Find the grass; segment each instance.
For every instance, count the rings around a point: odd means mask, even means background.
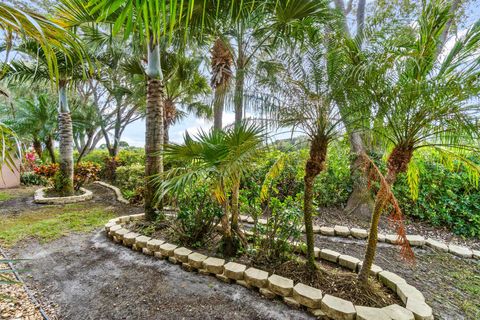
[[[463,310],[469,318],[474,319],[480,319],[480,266],[477,266],[476,270],[467,270],[469,269],[453,272],[450,274],[455,281],[455,286],[463,291],[468,297],[463,299],[461,306]]]
[[[86,205],[72,204],[61,208],[52,206],[14,216],[4,218],[0,226],[0,244],[7,246],[12,246],[25,239],[32,237],[37,239],[41,242],[46,242],[54,240],[73,232],[88,232],[101,226],[114,216],[113,212],[105,209],[104,207],[98,206],[91,207]]]
[[[12,195],[5,192],[0,192],[0,202],[9,200],[13,198],[13,196]]]

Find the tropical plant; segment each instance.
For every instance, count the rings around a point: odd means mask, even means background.
[[[10,115],[2,120],[7,124],[25,141],[28,139],[38,156],[43,159],[43,151],[44,145],[48,152],[51,162],[55,163],[54,143],[56,131],[57,117],[56,108],[51,108],[55,103],[52,99],[51,95],[47,93],[41,93],[31,98],[26,98],[15,100],[12,107],[4,112]]]
[[[365,79],[369,79],[369,72],[383,72],[374,83],[365,80],[365,87],[371,94],[370,98],[376,109],[374,131],[387,151],[387,170],[384,181],[388,187],[393,186],[399,173],[406,173],[414,195],[418,190],[418,172],[414,157],[417,150],[425,148],[433,149],[442,154],[442,161],[449,163],[455,159],[463,163],[469,170],[473,182],[478,183],[480,168],[464,155],[469,151],[479,151],[479,105],[472,100],[479,93],[480,59],[480,21],[476,22],[464,36],[458,39],[444,57],[437,50],[444,29],[450,18],[450,5],[442,1],[423,2],[423,9],[417,24],[402,28],[402,34],[383,42],[383,53],[376,44],[362,68]],[[368,244],[362,269],[359,277],[363,283],[367,281],[370,268],[373,262],[376,248],[378,223],[381,213],[385,210],[389,197],[389,192],[378,192],[375,201]]]
[[[78,82],[84,80],[87,73],[83,58],[73,51],[67,57],[64,52],[56,51],[57,59],[55,80],[58,84],[58,129],[60,157],[59,161],[60,165],[59,177],[58,181],[62,182],[61,193],[66,196],[73,194],[73,129],[71,115],[67,97],[67,90],[69,85],[73,85]],[[51,76],[48,71],[48,56],[37,43],[31,41],[22,43],[16,50],[28,55],[33,59],[37,59],[36,63],[32,61],[18,60],[11,61],[8,65],[8,69],[5,74],[9,81],[14,81],[20,83],[31,82],[42,83],[49,83]]]
[[[251,124],[241,124],[243,125],[228,128],[224,131],[214,129],[207,133],[202,131],[193,139],[187,132],[183,145],[173,144],[165,147],[165,156],[174,161],[180,161],[185,164],[167,171],[163,184],[161,175],[156,178],[159,188],[156,195],[161,196],[167,192],[177,195],[181,194],[187,186],[191,186],[198,181],[203,180],[208,184],[211,193],[222,207],[223,213],[221,219],[223,238],[223,254],[230,257],[235,254],[239,246],[239,240],[246,246],[246,240],[239,224],[239,195],[241,178],[251,169],[250,163],[256,159],[261,151],[262,141],[262,130]]]

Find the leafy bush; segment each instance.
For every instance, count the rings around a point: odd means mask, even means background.
[[[34,172],[39,176],[49,179],[53,178],[56,173],[59,169],[59,164],[57,163],[53,163],[55,164],[42,165],[34,168]]]
[[[97,164],[103,167],[105,158],[109,157],[108,151],[104,149],[95,149],[85,156],[84,156],[82,161],[92,162]]]
[[[47,179],[39,175],[34,172],[30,171],[31,172],[22,172],[20,176],[20,180],[22,184],[27,186],[32,185],[45,185],[49,182],[48,181]]]
[[[222,209],[216,200],[212,198],[211,192],[208,186],[199,184],[190,188],[178,199],[179,212],[176,221],[172,224],[172,228],[179,240],[182,244],[194,247],[199,247],[203,246],[213,233],[216,223],[223,213]]]
[[[116,184],[121,190],[124,196],[132,202],[135,203],[139,203],[143,201],[143,190],[145,182],[145,166],[141,164],[133,164],[128,166],[121,166],[117,168],[116,175]]]
[[[100,165],[92,162],[83,162],[76,164],[74,171],[74,186],[75,190],[79,190],[82,186],[88,183],[98,180],[100,171]]]
[[[441,160],[434,154],[429,153],[424,155],[416,160],[419,173],[419,186],[418,199],[414,201],[412,198],[406,175],[402,175],[399,179],[394,190],[404,213],[425,220],[436,226],[444,225],[451,229],[455,234],[472,237],[480,237],[480,188],[471,182],[471,177],[464,166],[456,164],[450,168],[443,164]],[[476,163],[480,163],[480,158],[472,158]]]
[[[268,216],[266,225],[255,223],[254,232],[255,243],[254,247],[255,259],[259,261],[282,261],[286,259],[293,249],[289,241],[298,241],[301,235],[301,229],[303,218],[303,212],[299,205],[301,203],[301,193],[294,199],[288,195],[283,202],[277,198],[272,197],[264,211]],[[255,219],[256,223],[259,220]]]

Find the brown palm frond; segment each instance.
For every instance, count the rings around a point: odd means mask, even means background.
[[[220,86],[226,86],[229,82],[233,74],[232,72],[233,56],[229,48],[225,42],[221,38],[217,38],[211,50],[211,59],[212,75],[210,83],[214,89]]]
[[[413,252],[407,239],[404,221],[404,216],[400,208],[397,200],[389,184],[380,170],[366,153],[361,153],[359,156],[362,160],[364,164],[364,169],[368,178],[369,189],[373,186],[374,182],[378,183],[379,187],[376,196],[376,201],[381,201],[383,204],[383,210],[387,210],[389,214],[389,221],[395,229],[398,236],[398,242],[401,246],[401,255],[406,261],[414,263],[415,257]]]

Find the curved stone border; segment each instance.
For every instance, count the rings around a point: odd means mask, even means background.
[[[197,270],[201,274],[215,275],[219,279],[228,283],[236,283],[245,287],[258,289],[263,296],[272,299],[279,295],[287,305],[298,308],[302,306],[315,316],[320,317],[326,316],[333,319],[351,320],[358,319],[384,319],[433,320],[433,313],[431,308],[426,302],[422,293],[399,276],[394,273],[386,271],[377,266],[373,266],[371,272],[374,277],[397,294],[404,303],[405,307],[394,304],[383,308],[375,308],[359,306],[355,306],[349,301],[326,294],[320,290],[301,283],[294,284],[293,280],[273,274],[269,276],[266,271],[233,262],[229,262],[215,257],[209,257],[186,248],[171,244],[159,239],[155,239],[132,232],[122,226],[123,223],[144,218],[144,214],[136,214],[136,215],[124,216],[110,220],[105,226],[108,237],[116,243],[120,243],[137,251],[181,265],[184,270],[189,271]],[[317,257],[338,264],[355,272],[359,271],[362,263],[356,258],[327,249],[316,249]],[[303,244],[297,243],[298,248]]]
[[[425,239],[423,236],[417,235],[406,235],[407,239],[411,246],[421,247],[425,245],[442,252],[447,252],[462,258],[467,258],[480,259],[480,250],[474,250],[467,247],[455,245],[451,243],[449,244],[430,238]],[[336,225],[333,227],[313,225],[313,229],[314,233],[324,235],[322,236],[337,237],[341,237],[345,238],[352,237],[361,240],[366,240],[368,237],[368,230],[360,228],[350,228],[346,226]],[[400,245],[398,235],[394,234],[378,234],[378,241],[387,243],[393,245]],[[250,216],[240,215],[240,221],[251,224],[255,222]],[[258,219],[258,224],[267,224],[267,219]]]
[[[122,194],[120,189],[117,187],[102,181],[96,181],[92,183],[94,183],[110,189],[115,193],[117,201],[118,201],[124,204],[129,204],[129,201],[124,198]]]
[[[93,198],[93,193],[87,189],[81,188],[79,189],[84,193],[80,195],[69,196],[63,197],[45,197],[45,191],[49,188],[41,188],[36,190],[34,194],[34,202],[40,204],[65,204],[81,202],[89,200]]]

